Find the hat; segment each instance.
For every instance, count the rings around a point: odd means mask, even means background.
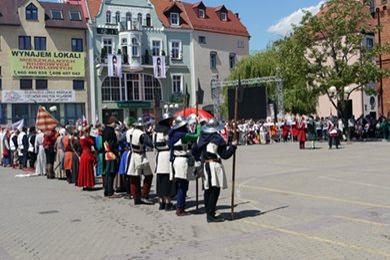
[[[173,115],[171,113],[167,112],[168,113],[164,113],[161,119],[158,124],[165,124],[172,119],[173,119]]]
[[[135,123],[133,123],[133,126],[136,127],[142,127],[146,125],[146,124],[143,119],[142,117],[139,117]]]
[[[216,133],[220,131],[224,128],[224,125],[217,121],[216,119],[212,118],[207,123],[207,124],[202,127],[202,132],[205,133],[209,134]]]
[[[187,125],[188,123],[184,117],[183,116],[179,116],[175,118],[172,129],[175,130]]]

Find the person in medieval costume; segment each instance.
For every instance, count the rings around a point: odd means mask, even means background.
[[[118,145],[118,139],[115,130],[117,123],[117,117],[111,116],[106,126],[103,131],[103,142],[105,153],[105,163],[106,167],[105,171],[104,194],[105,197],[114,198],[119,198],[115,195],[114,186],[114,180],[118,170],[118,162],[119,158]]]
[[[153,178],[153,174],[151,169],[150,164],[146,156],[146,151],[147,147],[153,148],[153,144],[151,139],[149,137],[145,132],[144,129],[146,125],[143,119],[140,118],[133,124],[134,128],[131,138],[131,150],[132,152],[130,162],[127,173],[130,177],[130,184],[131,194],[134,200],[134,204],[137,205],[142,204],[151,205],[154,203],[149,199],[149,195],[152,183]],[[142,176],[144,177],[142,189],[141,188],[141,180]]]
[[[305,121],[303,117],[298,117],[297,122],[296,128],[297,128],[298,133],[297,137],[299,142],[299,146],[301,150],[305,149],[306,135],[306,126]]]
[[[169,143],[171,168],[170,179],[175,181],[177,194],[176,195],[177,202],[176,207],[176,216],[185,216],[189,214],[189,213],[185,211],[185,205],[188,188],[190,180],[194,178],[195,166],[195,160],[192,156],[191,152],[188,148],[188,144],[191,142],[195,142],[200,134],[200,130],[195,133],[190,133],[187,126],[188,122],[182,116],[178,116],[174,121],[172,128],[169,134]]]
[[[55,178],[60,179],[66,179],[66,175],[64,169],[64,156],[65,152],[64,143],[64,136],[66,135],[66,131],[63,127],[59,130],[59,134],[56,140],[54,148],[55,154],[56,154],[54,164],[54,168]]]
[[[95,185],[94,168],[96,164],[96,157],[94,151],[94,139],[90,135],[90,129],[87,125],[83,130],[82,134],[80,138],[80,144],[82,151],[80,158],[79,172],[77,180],[77,186],[83,188],[83,190],[91,190]]]
[[[37,154],[37,158],[35,171],[36,175],[38,175],[42,176],[47,174],[46,167],[46,157],[45,150],[43,145],[44,139],[44,133],[40,130],[39,129],[35,140],[35,153]]]
[[[168,137],[172,122],[173,118],[171,114],[167,113],[163,115],[162,120],[156,125],[155,132],[153,137],[153,141],[156,152],[156,164],[155,173],[157,177],[156,184],[157,195],[159,199],[159,210],[164,210],[169,211],[173,209],[173,205],[171,202],[171,197],[175,194],[173,182],[170,179],[170,162],[169,164],[170,153],[168,145]]]
[[[36,133],[36,129],[35,127],[31,127],[29,130],[28,145],[29,145],[28,149],[29,167],[32,169],[34,169],[36,160],[35,145]]]
[[[316,149],[315,147],[315,143],[318,138],[317,134],[316,123],[313,116],[310,116],[307,125],[307,135],[308,141],[312,142],[311,143],[311,147],[312,149]]]
[[[227,180],[224,168],[222,164],[222,159],[226,160],[233,156],[238,144],[234,141],[229,145],[225,142],[219,133],[222,128],[223,130],[223,124],[219,123],[216,119],[210,119],[206,125],[202,127],[202,133],[198,140],[197,144],[193,147],[192,152],[197,159],[201,159],[204,163],[204,199],[207,216],[207,222],[221,222],[225,220],[221,216],[216,216],[216,206],[220,193],[220,189],[227,189]]]
[[[64,153],[64,164],[63,164],[66,177],[68,183],[72,183],[71,177],[72,173],[72,161],[73,153],[71,145],[72,137],[72,128],[69,126],[67,126],[67,130],[65,136],[63,137]]]
[[[17,138],[19,134],[19,130],[12,130],[9,143],[10,143],[11,159],[11,163],[13,168],[15,168],[17,166],[18,162],[18,145]]]
[[[73,135],[70,141],[70,145],[73,153],[72,154],[72,164],[71,179],[71,183],[77,185],[78,174],[79,172],[80,158],[82,150],[80,143],[80,136],[82,132],[82,126],[78,126],[78,127],[73,133]]]
[[[10,133],[9,129],[5,129],[5,132],[3,138],[2,137],[3,150],[2,154],[3,158],[3,164],[1,164],[5,167],[7,167],[11,165],[11,156],[10,145],[9,140],[10,142],[10,137],[11,133]]]
[[[46,156],[47,177],[49,179],[53,179],[55,178],[54,171],[54,167],[53,167],[55,159],[55,154],[54,149],[55,143],[57,139],[57,133],[54,129],[46,132],[45,131],[43,145],[45,150]]]
[[[23,127],[19,134],[17,139],[18,145],[19,166],[20,169],[24,169],[27,168],[28,150],[28,145],[27,128]]]

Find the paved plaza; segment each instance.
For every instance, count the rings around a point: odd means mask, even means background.
[[[20,172],[2,168],[0,172],[0,259],[223,259],[390,259],[390,168],[389,163],[390,143],[382,142],[346,144],[341,150],[328,150],[324,143],[320,145],[321,149],[298,151],[298,144],[285,144],[239,147],[238,156],[236,203],[237,219],[219,224],[207,224],[204,214],[180,218],[176,217],[174,212],[158,212],[157,205],[133,207],[127,199],[108,200],[102,197],[103,191],[84,192],[62,181],[48,180],[44,177],[14,178]],[[230,189],[221,194],[219,212],[229,217]],[[189,198],[190,210],[194,210],[194,189],[195,183],[191,183]],[[231,161],[225,163],[229,178],[231,177]]]

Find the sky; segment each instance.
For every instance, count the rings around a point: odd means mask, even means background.
[[[299,23],[303,15],[302,9],[311,11],[312,13],[316,13],[319,9],[321,5],[325,0],[242,0],[203,0],[206,6],[218,6],[224,4],[227,8],[239,13],[242,21],[249,31],[251,35],[250,48],[252,52],[262,50],[266,48],[268,44],[288,34],[291,29],[291,23]],[[198,2],[201,0],[184,0],[187,2]],[[57,1],[55,0],[44,0],[47,1]]]

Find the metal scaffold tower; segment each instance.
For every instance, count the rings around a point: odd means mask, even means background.
[[[264,77],[245,79],[241,80],[241,86],[246,87],[263,87],[265,86],[260,84],[271,83],[276,83],[277,105],[278,113],[278,117],[284,117],[285,112],[284,105],[283,82],[281,78],[274,76],[270,77]],[[239,83],[239,80],[221,81],[217,79],[213,79],[211,83],[211,89],[213,101],[214,110],[214,114],[216,118],[221,119],[221,114],[220,109],[221,105],[222,91],[223,87],[234,88],[238,87]]]

